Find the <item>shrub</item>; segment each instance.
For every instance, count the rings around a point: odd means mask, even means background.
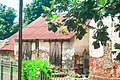
[[[22,63],[22,80],[36,80],[36,76],[37,68],[40,68],[40,72],[45,75],[45,76],[50,77],[52,73],[51,69],[49,67],[49,62],[47,60],[35,59],[33,60],[23,60]]]

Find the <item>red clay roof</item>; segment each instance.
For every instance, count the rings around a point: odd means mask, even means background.
[[[14,39],[18,36],[15,34],[13,35],[7,39],[9,41],[5,44],[2,45],[4,46],[1,46],[0,50],[6,50],[13,51],[14,49]]]
[[[22,39],[25,40],[37,40],[35,39],[44,40],[59,39],[63,39],[63,40],[72,38],[74,35],[74,33],[73,32],[68,34],[69,35],[65,35],[61,33],[59,29],[58,30],[58,31],[54,33],[54,32],[48,30],[48,26],[45,22],[45,19],[41,17],[40,17],[28,25],[24,28],[23,28],[22,32],[23,31]],[[14,50],[14,43],[15,39],[18,39],[18,32],[16,33],[7,39],[9,40],[8,43],[3,45],[0,49],[1,50]]]

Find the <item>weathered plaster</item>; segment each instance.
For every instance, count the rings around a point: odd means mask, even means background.
[[[109,29],[108,30],[109,36],[111,40],[112,41],[108,42],[107,46],[102,47],[101,49],[100,47],[96,53],[96,50],[94,50],[92,43],[94,40],[92,39],[92,34],[94,33],[90,33],[90,36],[91,38],[89,38],[90,44],[89,42],[90,46],[89,48],[90,50],[90,56],[91,56],[89,60],[89,66],[90,64],[89,70],[90,74],[89,72],[89,80],[120,80],[120,63],[119,61],[115,61],[113,60],[115,56],[116,55],[111,54],[111,51],[115,50],[114,45],[116,43],[120,43],[120,38],[118,37],[118,33],[115,33],[114,30],[114,22],[113,24],[109,18],[105,20],[104,21],[104,22],[107,26],[108,24]],[[93,24],[94,26],[96,25],[94,24]],[[92,30],[91,32],[93,32]]]

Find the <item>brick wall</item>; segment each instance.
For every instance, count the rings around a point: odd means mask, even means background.
[[[113,62],[112,63],[112,67],[110,68],[105,69],[103,68],[104,62],[103,64],[104,60],[104,57],[96,58],[90,57],[90,58],[89,62],[90,61],[89,65],[90,63],[89,71],[90,71],[89,75],[89,79],[92,80],[90,79],[95,80],[105,80],[103,79],[107,80],[105,79],[109,80],[111,79],[114,80],[120,80],[120,62],[117,61]]]
[[[112,58],[111,49],[112,51],[112,44],[110,40],[109,42],[107,42],[106,46],[103,46],[104,54],[103,56],[98,58],[90,57],[89,62],[90,60],[89,64],[90,62],[89,66],[90,64],[89,70],[90,74],[89,75],[89,79],[95,80],[93,79],[98,80],[110,80],[111,79],[116,80],[120,80],[120,79],[117,78],[120,78],[120,62],[118,61],[113,61]]]

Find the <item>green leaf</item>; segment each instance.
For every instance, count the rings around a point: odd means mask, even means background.
[[[100,45],[98,41],[94,41],[92,45],[94,45],[94,49],[96,49],[100,48]]]
[[[51,30],[54,32],[58,31],[57,30],[57,27],[55,27]]]
[[[51,6],[50,9],[52,10],[53,9],[55,4],[55,0],[53,0],[50,2]]]
[[[57,14],[53,14],[53,18],[54,20],[58,18]]]
[[[120,31],[120,24],[116,24],[118,25],[115,25],[115,30],[113,31],[117,32]]]
[[[114,45],[115,49],[120,49],[120,44],[116,43]]]
[[[120,31],[119,33],[119,38],[120,36]]]
[[[119,61],[120,61],[120,53],[118,53],[118,54],[114,60]]]
[[[47,16],[46,21],[51,21],[52,19],[48,17]]]
[[[65,33],[65,27],[63,26],[61,26],[60,29],[62,33]]]
[[[75,31],[77,27],[77,25],[75,21],[76,21],[76,20],[72,18],[73,19],[70,19],[65,22],[65,26],[67,26],[68,30],[71,31]]]
[[[80,40],[84,37],[78,32],[76,33],[76,37]]]
[[[76,0],[70,0],[70,4],[73,5],[77,4],[76,3]]]
[[[48,30],[52,31],[51,30],[54,32],[58,31],[57,30],[57,27],[54,23],[50,22],[48,24]]]
[[[117,51],[112,51],[110,52],[114,55]]]
[[[99,22],[98,20],[97,27],[99,27],[103,26],[103,21],[101,19]]]
[[[80,41],[86,33],[86,30],[82,27],[84,26],[78,26],[76,34],[76,36]]]
[[[50,9],[50,8],[43,5],[42,4],[42,9],[45,11],[49,11]]]
[[[88,25],[87,27],[90,29],[96,29],[92,26]]]
[[[120,16],[118,16],[119,21],[120,20]]]
[[[104,6],[105,4],[105,0],[99,0],[99,5],[100,5]]]

